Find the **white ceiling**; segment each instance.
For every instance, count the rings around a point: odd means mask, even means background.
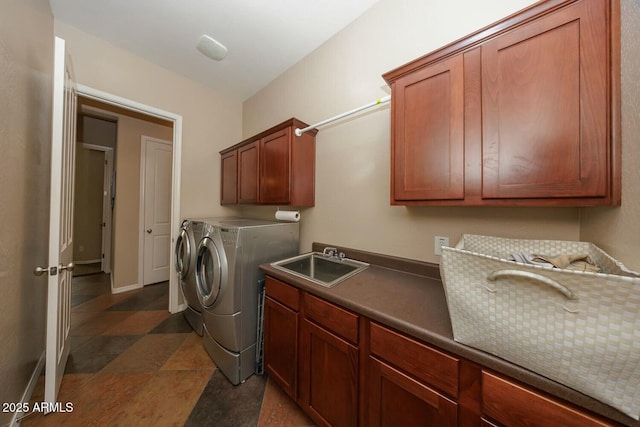
[[[245,100],[342,29],[379,0],[50,0],[53,15],[56,19],[96,36],[157,64],[202,83],[221,93]],[[227,57],[218,63],[202,55],[195,47],[202,34],[207,34],[228,47]]]

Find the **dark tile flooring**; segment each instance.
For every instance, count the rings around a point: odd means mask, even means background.
[[[193,332],[180,313],[172,314],[168,312],[168,282],[147,286],[140,290],[113,295],[110,291],[110,276],[105,274],[74,276],[73,287],[71,341],[71,351],[58,396],[58,402],[73,404],[73,411],[47,414],[32,413],[21,421],[24,426],[92,425],[151,426],[185,425],[190,426],[307,426],[313,424],[283,392],[264,376],[253,376],[240,386],[232,386],[215,366],[202,346],[201,338]],[[42,401],[44,382],[42,376],[32,397],[32,403]]]

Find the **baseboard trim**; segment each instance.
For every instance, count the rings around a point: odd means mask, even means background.
[[[42,352],[38,362],[33,372],[25,390],[21,399],[21,403],[28,404],[30,401],[38,380],[44,368],[46,359],[46,350]],[[16,412],[13,416],[10,425],[12,427],[20,427],[20,422],[24,417],[28,415],[23,412]]]
[[[111,287],[112,293],[113,294],[117,294],[143,288],[143,286],[139,284],[134,284],[126,286],[114,288],[112,283]]]

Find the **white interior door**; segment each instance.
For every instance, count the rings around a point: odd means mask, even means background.
[[[155,283],[169,280],[171,259],[171,199],[172,177],[172,146],[170,142],[143,136],[142,141],[143,157],[143,186],[144,226],[142,231],[143,235],[143,285]]]
[[[47,316],[46,360],[45,381],[45,401],[55,402],[66,364],[69,352],[69,338],[71,303],[71,286],[73,263],[73,212],[76,112],[76,90],[70,58],[65,52],[65,40],[56,37],[54,53],[52,139],[49,254]]]

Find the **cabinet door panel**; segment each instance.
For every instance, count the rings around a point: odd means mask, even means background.
[[[540,198],[603,197],[607,195],[609,154],[608,145],[608,76],[606,10],[604,0],[578,2],[492,40],[482,46],[483,98],[483,198]]]
[[[375,323],[371,322],[370,331],[370,344],[371,352],[387,362],[401,368],[417,378],[436,387],[454,397],[458,398],[459,359],[443,353],[435,349]]]
[[[297,372],[298,360],[297,356],[298,338],[298,314],[292,310],[267,297],[265,301],[264,322],[264,355],[265,369],[287,394],[295,400],[297,396]]]
[[[341,426],[349,427],[357,425],[358,403],[358,349],[352,345],[305,319],[302,326],[301,357],[301,363],[304,368],[304,376],[301,380],[301,386],[306,389],[300,392],[303,397],[302,402],[310,416],[320,425]]]
[[[482,371],[482,410],[484,414],[507,426],[545,427],[550,426],[579,427],[602,427],[610,425],[559,402],[553,400],[534,391],[487,372]]]
[[[239,171],[238,175],[239,179],[238,188],[239,189],[238,202],[242,204],[257,203],[258,199],[258,188],[259,146],[257,141],[243,146],[238,149],[238,167]]]
[[[287,204],[290,200],[290,133],[288,128],[265,137],[260,140],[260,192],[259,197],[260,203],[269,204],[274,204],[278,203]]]
[[[457,425],[457,404],[432,389],[373,357],[369,357],[369,378],[370,382],[369,399],[369,425],[377,427],[390,426],[433,426],[444,427]]]
[[[394,83],[393,97],[394,119],[392,159],[393,200],[408,200],[463,199],[464,195],[464,89],[463,55],[457,56],[437,63],[402,78]]]
[[[236,150],[226,153],[221,156],[221,204],[234,204],[238,203],[237,186],[237,170],[238,166],[237,161],[238,158]]]

